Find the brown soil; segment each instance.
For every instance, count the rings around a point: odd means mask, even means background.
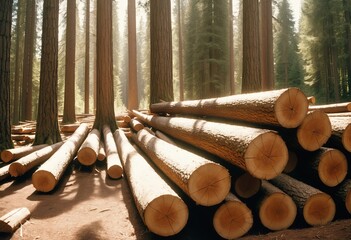
[[[44,194],[36,191],[31,183],[31,172],[17,179],[11,179],[0,183],[0,217],[14,208],[27,207],[31,212],[31,219],[25,223],[12,235],[0,233],[0,239],[33,239],[37,240],[44,239],[62,239],[66,240],[73,239],[120,239],[127,240],[138,239],[142,240],[161,239],[222,239],[214,233],[209,220],[203,213],[201,207],[190,206],[190,217],[186,228],[176,236],[165,238],[159,237],[149,232],[143,224],[134,204],[132,196],[126,179],[112,180],[106,177],[105,164],[100,163],[93,168],[83,168],[75,160],[66,172],[64,177],[53,192]],[[351,239],[351,219],[335,221],[327,226],[289,230],[270,233],[266,230],[260,230],[256,227],[242,239]]]

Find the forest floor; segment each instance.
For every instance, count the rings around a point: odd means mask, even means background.
[[[180,239],[209,239],[213,240],[221,239],[206,222],[206,218],[198,214],[196,209],[190,209],[190,216],[187,226],[176,236],[165,238],[159,237],[149,232],[143,223],[137,211],[126,179],[113,180],[106,176],[106,163],[99,163],[93,168],[82,167],[74,160],[57,186],[52,192],[43,194],[36,191],[31,182],[31,172],[15,180],[10,179],[0,183],[0,216],[18,207],[27,207],[31,213],[31,218],[26,222],[12,235],[0,233],[0,239],[29,239],[33,240],[60,239],[68,240],[73,239],[112,239],[123,240]],[[255,227],[241,239],[318,239],[351,239],[351,219],[339,219],[325,226],[315,227],[294,228],[282,231],[272,232]]]

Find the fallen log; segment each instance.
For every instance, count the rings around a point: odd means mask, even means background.
[[[321,105],[311,105],[308,107],[309,111],[320,110],[321,110],[326,113],[335,113],[350,112],[351,110],[351,102],[344,102],[342,103],[329,104]]]
[[[14,134],[28,134],[33,133],[37,130],[36,129],[35,127],[24,127],[18,126],[20,127],[15,127],[11,129],[11,133]]]
[[[213,225],[216,231],[222,238],[229,239],[239,238],[248,232],[251,228],[253,224],[253,219],[251,210],[232,193],[229,193],[226,197],[224,203],[220,205],[220,206],[216,211],[213,218]]]
[[[86,138],[78,151],[77,158],[78,160],[82,165],[89,166],[93,165],[96,161],[97,158],[100,145],[100,132],[98,129],[94,129],[88,134],[87,138]]]
[[[144,127],[144,125],[137,120],[135,119],[131,119],[131,121],[129,123],[132,129],[137,132],[143,129]]]
[[[104,142],[100,140],[99,149],[97,157],[97,160],[102,161],[106,159],[106,155]]]
[[[66,124],[61,126],[60,131],[64,133],[74,133],[78,128],[81,124],[79,123],[73,123],[71,124]]]
[[[0,182],[10,176],[9,171],[9,166],[11,165],[7,164],[9,165],[2,166],[0,169]]]
[[[122,177],[123,171],[123,170],[120,158],[118,154],[116,144],[114,138],[114,137],[109,126],[108,125],[104,125],[103,127],[103,131],[105,147],[107,163],[107,173],[110,178],[117,179]]]
[[[161,236],[170,236],[179,233],[186,225],[188,218],[188,207],[179,196],[165,181],[148,162],[138,153],[125,136],[122,130],[118,129],[114,134],[118,149],[119,154],[124,167],[126,177],[128,181],[138,211],[143,221],[150,231]]]
[[[329,117],[331,122],[332,131],[332,135],[331,136],[326,144],[327,146],[334,147],[340,149],[345,149],[349,152],[351,152],[351,122],[350,117]]]
[[[336,210],[336,206],[334,201],[331,196],[313,187],[291,177],[285,174],[280,174],[280,175],[269,181],[274,185],[283,191],[287,194],[293,199],[297,206],[304,219],[308,224],[313,226],[324,225],[332,221],[335,215]]]
[[[17,177],[22,175],[34,167],[39,165],[43,163],[44,162],[56,152],[63,144],[63,142],[58,142],[58,143],[48,146],[36,151],[21,158],[14,162],[9,165],[9,172],[12,177]]]
[[[36,151],[48,146],[48,144],[43,144],[39,145],[33,146],[28,146],[11,149],[6,149],[1,152],[1,157],[2,161],[7,163],[20,158],[29,154]]]
[[[76,154],[78,149],[86,137],[89,131],[88,124],[82,123],[67,141],[43,164],[33,173],[32,178],[32,183],[36,190],[42,192],[48,192],[53,190],[57,184],[69,164]]]
[[[290,88],[286,89],[235,95],[224,97],[208,99],[186,101],[174,102],[165,102],[152,104],[150,107],[152,113],[186,114],[194,115],[219,117],[243,121],[259,124],[281,126],[287,128],[295,128],[300,125],[307,113],[308,105],[308,101],[303,92],[296,88]]]
[[[12,233],[21,225],[28,219],[30,218],[30,212],[27,208],[23,207],[22,208],[18,208],[14,209],[8,213],[0,217],[0,232],[11,233]]]
[[[218,156],[247,171],[253,176],[260,179],[269,179],[273,178],[283,171],[288,159],[288,151],[284,142],[278,134],[274,131],[227,124],[210,122],[202,120],[186,118],[172,117],[149,116],[136,111],[132,111],[140,120],[157,129],[162,131],[175,138],[179,139]]]
[[[192,199],[199,205],[208,206],[212,206],[218,204],[223,201],[229,192],[231,183],[229,172],[226,168],[207,159],[175,146],[160,139],[154,136],[145,130],[140,130],[137,135],[132,137],[134,141],[148,156],[163,173]]]

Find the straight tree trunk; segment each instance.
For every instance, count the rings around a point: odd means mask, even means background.
[[[124,134],[122,130],[118,129],[114,135],[124,168],[126,177],[129,183],[136,207],[143,221],[150,231],[161,236],[170,236],[179,233],[186,225],[188,218],[188,207],[179,196],[165,181],[159,174],[136,150],[130,143]]]
[[[234,38],[233,27],[234,23],[233,8],[233,0],[229,0],[229,52],[230,50],[229,57],[230,64],[229,67],[229,72],[230,90],[230,94],[233,95],[235,94],[235,74],[234,47]]]
[[[151,58],[150,99],[150,103],[156,103],[162,101],[172,101],[174,98],[173,94],[172,63],[172,41],[171,18],[171,5],[170,0],[150,0],[150,26]]]
[[[96,44],[97,68],[96,109],[96,118],[93,127],[102,131],[104,125],[107,124],[111,128],[111,132],[114,132],[117,128],[115,119],[114,104],[113,70],[112,53],[112,0],[99,0],[97,3],[97,42]]]
[[[11,28],[12,8],[13,0],[4,0],[0,2],[0,43],[1,41],[0,48],[0,151],[4,149],[13,148],[13,144],[11,138],[11,131],[10,108],[10,56],[11,34]]]
[[[86,5],[85,18],[86,16],[85,23],[85,29],[86,33],[85,38],[85,71],[84,90],[84,113],[89,114],[89,110],[90,106],[89,104],[90,96],[90,0],[86,0]]]
[[[280,126],[287,128],[295,128],[299,126],[305,118],[307,113],[308,103],[307,99],[303,92],[296,88],[289,88],[287,89],[276,90],[257,93],[242,94],[225,97],[206,99],[175,102],[167,102],[152,104],[150,107],[151,112],[156,113],[183,114],[206,116],[211,116],[231,119],[249,122],[257,124],[262,124]]]
[[[66,37],[66,43],[65,76],[65,81],[64,102],[64,106],[62,123],[64,124],[76,122],[75,109],[75,59],[76,53],[75,55],[76,47],[76,0],[67,1],[67,14]]]
[[[205,206],[212,206],[221,202],[222,202],[229,192],[230,188],[230,176],[227,169],[205,158],[199,156],[159,139],[145,130],[140,130],[137,135],[133,137],[134,142],[142,149],[162,172],[173,182],[179,187],[191,198],[198,204]]]
[[[178,28],[178,54],[179,74],[179,97],[180,101],[183,101],[184,99],[184,83],[183,56],[183,33],[182,35],[183,27],[183,19],[182,15],[183,11],[183,1],[179,0],[178,1],[178,10],[177,14]]]
[[[132,112],[142,121],[153,127],[162,131],[176,138],[186,142],[220,157],[229,162],[247,171],[253,176],[260,179],[269,179],[273,178],[283,171],[288,159],[288,151],[284,142],[276,132],[268,130],[239,126],[230,124],[218,123],[195,119],[175,117],[171,117],[149,116],[136,111]]]
[[[57,71],[58,67],[58,26],[59,4],[59,0],[44,0],[43,13],[42,52],[41,62],[40,79],[39,100],[35,140],[33,145],[37,145],[46,143],[50,145],[61,141],[61,138],[58,123],[57,89],[58,79]]]
[[[33,68],[34,42],[34,36],[36,25],[36,5],[35,0],[27,0],[26,13],[25,38],[24,48],[23,69],[22,92],[21,117],[19,118],[23,121],[28,120],[32,120],[32,92],[33,80],[32,82]]]

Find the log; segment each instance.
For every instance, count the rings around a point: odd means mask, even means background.
[[[97,157],[97,160],[102,161],[106,159],[106,155],[104,142],[100,140],[99,149]]]
[[[160,139],[154,136],[145,130],[140,130],[137,135],[132,136],[134,141],[148,156],[163,173],[192,199],[198,204],[204,206],[212,206],[218,204],[223,201],[229,192],[231,183],[229,172],[226,168],[207,159],[175,146]]]
[[[344,203],[344,205],[349,214],[351,214],[351,179],[345,179],[344,181],[335,188],[332,189],[333,198],[334,197],[338,199],[341,200],[342,203]]]
[[[58,142],[58,143],[45,147],[19,159],[9,165],[9,172],[12,177],[17,177],[22,175],[34,167],[39,165],[43,163],[57,151],[63,144],[63,142]]]
[[[309,111],[320,110],[321,110],[326,113],[335,113],[350,112],[351,110],[351,102],[344,102],[342,103],[329,104],[321,105],[311,105],[308,107]]]
[[[107,173],[110,178],[115,179],[121,178],[123,173],[123,170],[120,158],[118,154],[116,144],[114,138],[114,137],[109,126],[108,125],[104,125],[103,127],[103,131],[105,147],[107,163]]]
[[[253,224],[253,219],[251,210],[232,193],[229,193],[226,197],[224,203],[220,205],[220,206],[216,211],[213,218],[213,225],[216,231],[222,238],[229,239],[239,238],[248,232],[251,228]]]
[[[318,186],[318,183],[323,184],[329,187],[335,187],[344,180],[347,174],[348,169],[348,165],[346,157],[342,152],[336,149],[323,147],[318,150],[313,152],[299,152],[299,158],[300,160],[298,164],[299,173],[307,183]]]
[[[124,167],[126,177],[130,186],[134,201],[140,215],[143,221],[150,231],[161,236],[171,236],[180,232],[185,226],[187,222],[189,213],[187,205],[184,202],[179,196],[165,181],[145,159],[138,153],[125,136],[122,130],[118,129],[114,134],[118,149],[119,154]]]
[[[177,146],[177,143],[172,139],[162,132],[157,130],[156,129],[155,135],[159,138],[167,142],[176,146]],[[149,129],[150,128],[147,128],[145,129]],[[148,131],[150,132],[152,130]]]
[[[296,204],[304,219],[308,224],[314,226],[323,225],[327,224],[332,221],[335,215],[336,210],[336,206],[334,201],[331,196],[313,187],[291,177],[285,174],[280,174],[280,175],[269,181],[274,185],[283,191],[287,194],[293,199]]]
[[[327,146],[334,147],[340,149],[345,149],[349,152],[351,152],[351,118],[349,117],[329,117],[330,119],[332,130],[332,134],[330,138],[326,144]]]
[[[129,123],[124,121],[125,120],[118,120],[116,121],[118,128],[129,128]]]
[[[9,166],[11,165],[7,164],[9,165],[2,166],[0,169],[0,182],[10,176],[9,171]]]
[[[14,209],[8,213],[0,217],[0,232],[11,233],[12,233],[21,225],[28,219],[30,218],[30,212],[27,208],[23,207],[22,208],[18,208]]]
[[[281,126],[287,128],[295,128],[301,124],[307,113],[308,105],[308,101],[303,92],[296,88],[290,88],[286,89],[235,95],[225,97],[197,100],[174,102],[167,102],[152,104],[150,107],[151,112],[156,113],[183,114],[187,114],[205,116],[211,116],[231,119],[249,122],[259,124]]]
[[[42,145],[30,146],[22,147],[11,149],[6,149],[1,152],[1,157],[2,161],[7,163],[20,158],[29,154],[36,151],[48,146],[48,144],[40,144]]]
[[[32,178],[32,183],[36,190],[42,192],[49,192],[53,190],[59,181],[64,172],[76,154],[78,149],[86,137],[89,131],[88,124],[82,123],[67,141],[43,164],[33,173]]]
[[[201,120],[188,118],[172,117],[149,116],[136,111],[133,111],[138,118],[149,125],[168,134],[173,137],[179,139],[218,156],[223,159],[247,171],[253,176],[260,179],[269,179],[273,178],[283,171],[288,159],[288,151],[284,142],[278,134],[271,130],[260,129],[221,123],[217,123]]]
[[[310,96],[308,97],[307,97],[309,104],[315,104],[316,102],[316,98],[314,96]]]
[[[285,173],[289,173],[295,170],[297,166],[298,162],[298,158],[295,152],[293,151],[289,151],[289,153],[288,162],[283,171]]]
[[[11,129],[11,133],[14,134],[28,134],[32,133],[36,131],[36,128],[34,127],[25,127],[19,126],[21,127],[16,127]]]
[[[143,129],[144,127],[144,125],[137,120],[135,119],[131,119],[131,121],[129,123],[132,129],[136,131],[137,132]]]
[[[82,165],[89,166],[93,165],[96,161],[97,158],[100,145],[100,131],[97,129],[93,129],[88,135],[86,139],[85,139],[78,152],[77,157],[78,160]]]
[[[66,133],[74,133],[78,128],[81,124],[79,123],[73,123],[71,124],[66,124],[61,126],[61,129],[60,127],[61,132]]]
[[[327,142],[331,135],[331,124],[329,118],[327,114],[320,110],[314,110],[316,111],[309,112],[305,119],[303,120],[302,124],[298,127],[297,132],[297,138],[298,142],[302,148],[308,151],[313,151],[317,150]]]

